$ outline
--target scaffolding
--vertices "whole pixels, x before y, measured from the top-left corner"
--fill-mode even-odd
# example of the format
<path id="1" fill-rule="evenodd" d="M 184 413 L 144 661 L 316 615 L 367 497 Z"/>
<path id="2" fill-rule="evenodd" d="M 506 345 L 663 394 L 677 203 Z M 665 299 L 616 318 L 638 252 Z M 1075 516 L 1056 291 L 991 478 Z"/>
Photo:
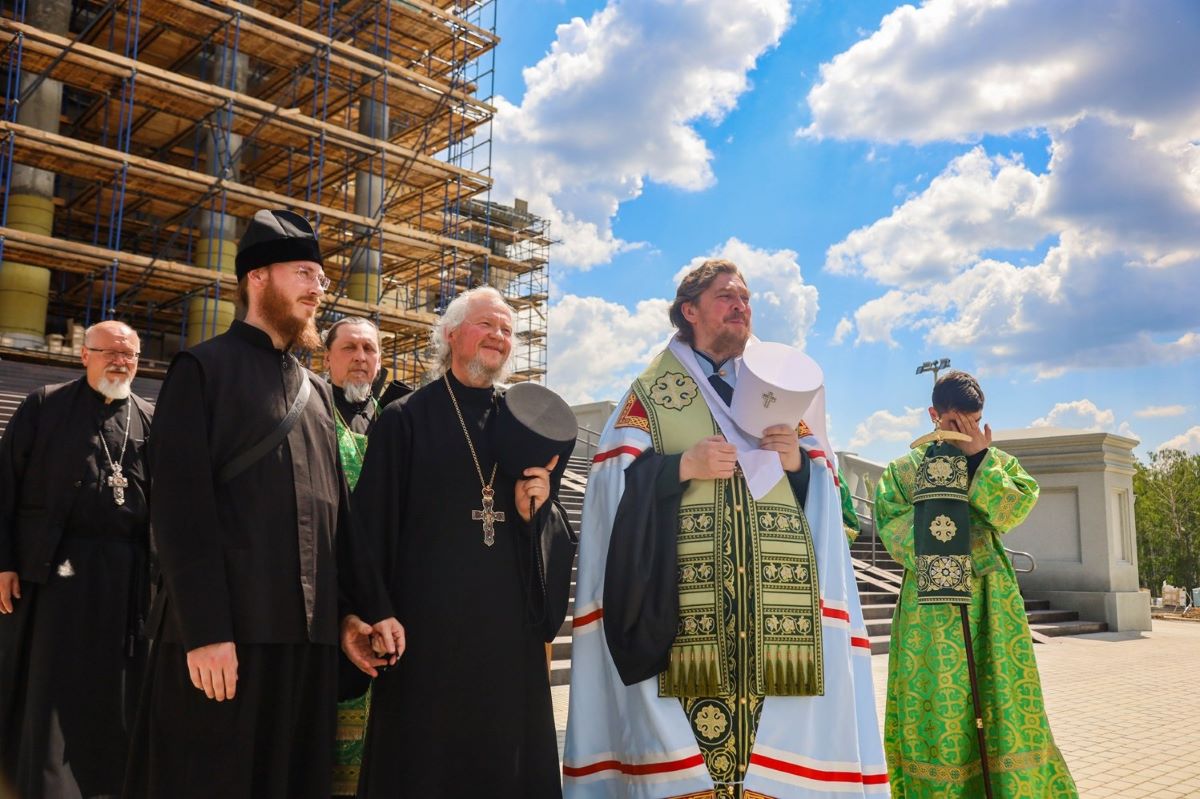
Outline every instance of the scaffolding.
<path id="1" fill-rule="evenodd" d="M 519 308 L 518 331 L 538 330 L 519 339 L 521 380 L 545 374 L 546 247 L 544 222 L 490 202 L 496 0 L 303 0 L 246 4 L 230 0 L 5 0 L 0 18 L 0 48 L 5 84 L 0 130 L 0 255 L 4 260 L 52 270 L 46 332 L 69 321 L 83 324 L 118 317 L 138 329 L 151 363 L 225 328 L 224 312 L 236 289 L 233 263 L 237 234 L 257 209 L 288 207 L 313 221 L 332 286 L 320 314 L 323 326 L 346 314 L 369 317 L 378 324 L 384 339 L 384 357 L 398 378 L 419 382 L 428 367 L 427 341 L 437 314 L 457 292 L 482 282 L 500 286 Z M 52 230 L 8 223 L 12 176 L 20 168 L 54 175 Z M 50 82 L 62 85 L 58 127 L 25 123 L 20 112 Z M 65 3 L 70 9 L 64 33 L 28 20 L 29 7 Z"/>
<path id="2" fill-rule="evenodd" d="M 549 237 L 547 220 L 529 212 L 526 201 L 517 198 L 511 207 L 484 200 L 471 200 L 462 205 L 460 215 L 460 239 L 485 243 L 490 249 L 494 260 L 486 273 L 475 273 L 470 285 L 486 283 L 499 290 L 514 309 L 514 337 L 511 382 L 533 381 L 544 383 L 546 372 L 547 301 L 549 296 L 548 257 L 552 241 Z"/>

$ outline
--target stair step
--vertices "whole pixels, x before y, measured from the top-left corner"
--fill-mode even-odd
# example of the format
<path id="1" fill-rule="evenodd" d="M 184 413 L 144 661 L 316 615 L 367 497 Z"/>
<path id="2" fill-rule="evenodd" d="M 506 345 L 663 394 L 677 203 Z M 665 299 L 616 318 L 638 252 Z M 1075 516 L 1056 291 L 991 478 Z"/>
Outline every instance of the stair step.
<path id="1" fill-rule="evenodd" d="M 570 635 L 560 636 L 555 637 L 551 644 L 551 656 L 553 661 L 569 661 L 571 655 L 572 639 Z"/>
<path id="2" fill-rule="evenodd" d="M 1040 600 L 1024 599 L 1024 607 L 1027 613 L 1031 611 L 1047 610 L 1050 609 L 1050 600 Z"/>
<path id="3" fill-rule="evenodd" d="M 862 608 L 864 619 L 869 621 L 876 619 L 891 619 L 894 614 L 895 604 L 874 604 L 872 605 L 863 605 Z"/>
<path id="4" fill-rule="evenodd" d="M 863 605 L 882 605 L 889 604 L 894 605 L 898 595 L 894 593 L 874 590 L 859 590 L 860 602 Z"/>
<path id="5" fill-rule="evenodd" d="M 1036 610 L 1027 610 L 1027 615 L 1029 623 L 1031 627 L 1039 624 L 1079 621 L 1079 614 L 1075 611 L 1050 609 L 1040 609 Z"/>
<path id="6" fill-rule="evenodd" d="M 555 686 L 568 685 L 570 682 L 570 667 L 569 663 L 556 663 L 551 664 L 550 675 L 550 685 Z"/>
<path id="7" fill-rule="evenodd" d="M 1108 625 L 1103 622 L 1094 622 L 1077 620 L 1052 623 L 1030 625 L 1032 629 L 1048 637 L 1056 637 L 1104 632 L 1108 631 Z"/>

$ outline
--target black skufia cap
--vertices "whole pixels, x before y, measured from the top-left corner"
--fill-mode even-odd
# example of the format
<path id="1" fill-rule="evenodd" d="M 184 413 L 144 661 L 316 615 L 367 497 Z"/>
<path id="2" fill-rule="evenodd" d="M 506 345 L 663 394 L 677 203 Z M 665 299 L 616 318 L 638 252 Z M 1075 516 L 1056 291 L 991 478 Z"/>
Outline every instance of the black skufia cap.
<path id="1" fill-rule="evenodd" d="M 525 382 L 510 387 L 504 394 L 492 433 L 492 451 L 495 455 L 499 469 L 513 479 L 522 479 L 525 468 L 543 467 L 557 454 L 560 459 L 553 472 L 559 476 L 565 469 L 567 459 L 573 449 L 578 431 L 578 424 L 575 416 L 565 401 L 553 391 L 535 383 Z"/>
<path id="2" fill-rule="evenodd" d="M 256 212 L 238 244 L 235 266 L 236 275 L 239 280 L 252 270 L 272 264 L 295 261 L 310 261 L 323 265 L 317 237 L 309 222 L 302 216 L 286 209 L 266 209 Z"/>

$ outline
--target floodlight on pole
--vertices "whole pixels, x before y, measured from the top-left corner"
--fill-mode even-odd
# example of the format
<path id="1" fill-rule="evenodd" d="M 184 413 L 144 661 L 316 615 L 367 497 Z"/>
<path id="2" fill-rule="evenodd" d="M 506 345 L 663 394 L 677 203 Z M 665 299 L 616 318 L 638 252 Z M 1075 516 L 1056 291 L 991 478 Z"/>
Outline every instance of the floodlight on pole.
<path id="1" fill-rule="evenodd" d="M 928 372 L 932 372 L 935 383 L 936 383 L 939 371 L 950 367 L 950 359 L 946 358 L 942 358 L 924 362 L 917 368 L 915 374 L 918 375 Z"/>

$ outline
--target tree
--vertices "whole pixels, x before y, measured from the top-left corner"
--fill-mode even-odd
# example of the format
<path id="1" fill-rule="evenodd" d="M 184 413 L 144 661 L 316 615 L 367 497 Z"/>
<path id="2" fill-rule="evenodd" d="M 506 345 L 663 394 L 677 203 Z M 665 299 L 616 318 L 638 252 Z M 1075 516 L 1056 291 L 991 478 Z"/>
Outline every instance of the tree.
<path id="1" fill-rule="evenodd" d="M 1138 544 L 1139 576 L 1143 584 L 1156 591 L 1164 581 L 1189 588 L 1200 586 L 1200 455 L 1191 455 L 1179 450 L 1164 449 L 1150 453 L 1149 464 L 1135 463 L 1134 490 L 1137 498 L 1136 521 Z"/>

